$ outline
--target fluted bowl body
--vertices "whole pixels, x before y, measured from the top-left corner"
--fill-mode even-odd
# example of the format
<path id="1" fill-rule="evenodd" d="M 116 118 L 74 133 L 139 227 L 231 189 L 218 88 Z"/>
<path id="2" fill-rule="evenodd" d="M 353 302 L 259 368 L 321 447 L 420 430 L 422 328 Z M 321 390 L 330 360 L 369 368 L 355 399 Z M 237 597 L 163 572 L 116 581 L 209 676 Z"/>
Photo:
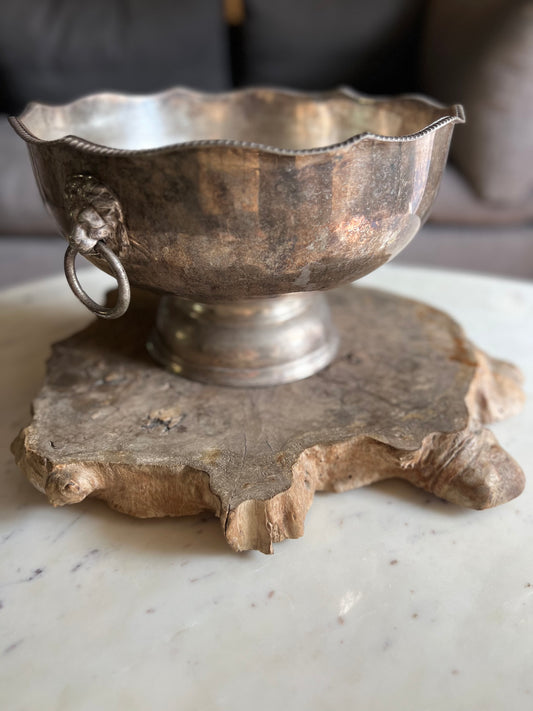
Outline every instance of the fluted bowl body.
<path id="1" fill-rule="evenodd" d="M 28 144 L 40 193 L 67 239 L 73 228 L 72 194 L 84 180 L 105 186 L 120 202 L 122 227 L 105 240 L 118 255 L 133 285 L 205 302 L 215 302 L 326 289 L 360 278 L 391 259 L 411 240 L 430 212 L 444 168 L 454 124 L 464 121 L 461 106 L 445 107 L 423 97 L 369 98 L 345 89 L 316 94 L 274 89 L 250 89 L 211 95 L 178 88 L 149 97 L 99 93 L 63 106 L 32 104 L 11 123 Z M 95 253 L 87 256 L 105 270 L 106 262 Z"/>

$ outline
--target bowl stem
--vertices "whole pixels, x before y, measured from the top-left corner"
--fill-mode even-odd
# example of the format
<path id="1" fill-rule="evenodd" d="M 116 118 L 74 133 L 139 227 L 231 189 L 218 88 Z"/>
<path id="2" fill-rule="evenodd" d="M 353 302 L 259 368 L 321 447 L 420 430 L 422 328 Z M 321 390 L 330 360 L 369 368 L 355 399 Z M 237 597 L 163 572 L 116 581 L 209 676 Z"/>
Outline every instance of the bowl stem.
<path id="1" fill-rule="evenodd" d="M 308 377 L 325 367 L 333 360 L 338 348 L 338 334 L 332 323 L 327 299 L 323 293 L 311 292 L 237 301 L 221 304 L 205 304 L 173 296 L 163 296 L 158 309 L 156 325 L 146 346 L 154 359 L 171 371 L 184 377 L 212 384 L 245 387 L 267 386 L 291 382 Z"/>

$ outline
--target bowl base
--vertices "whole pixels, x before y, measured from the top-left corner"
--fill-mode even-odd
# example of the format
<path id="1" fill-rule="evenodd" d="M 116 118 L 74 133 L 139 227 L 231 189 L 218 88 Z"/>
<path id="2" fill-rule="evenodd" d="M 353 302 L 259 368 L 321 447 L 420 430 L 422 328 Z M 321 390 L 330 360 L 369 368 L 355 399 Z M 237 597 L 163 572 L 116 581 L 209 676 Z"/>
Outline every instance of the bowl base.
<path id="1" fill-rule="evenodd" d="M 297 293 L 268 298 L 244 300 L 222 304 L 205 304 L 171 296 L 162 297 L 157 314 L 156 325 L 147 344 L 148 350 L 154 359 L 172 372 L 190 379 L 213 384 L 242 387 L 267 386 L 291 382 L 307 378 L 327 366 L 334 359 L 338 346 L 338 335 L 332 323 L 327 298 L 322 293 Z"/>

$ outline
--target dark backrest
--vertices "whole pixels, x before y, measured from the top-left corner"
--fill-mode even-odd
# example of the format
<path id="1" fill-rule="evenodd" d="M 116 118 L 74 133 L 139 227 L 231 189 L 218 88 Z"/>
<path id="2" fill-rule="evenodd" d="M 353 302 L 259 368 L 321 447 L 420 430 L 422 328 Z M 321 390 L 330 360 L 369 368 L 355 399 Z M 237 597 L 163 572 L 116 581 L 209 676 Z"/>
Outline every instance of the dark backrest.
<path id="1" fill-rule="evenodd" d="M 220 0 L 45 0 L 15 0 L 2 4 L 0 23 L 0 111 L 18 113 L 28 101 L 35 100 L 52 103 L 63 103 L 85 94 L 100 91 L 150 92 L 181 84 L 208 90 L 221 90 L 231 87 L 231 79 L 227 29 Z"/>
<path id="2" fill-rule="evenodd" d="M 331 88 L 343 83 L 369 93 L 395 93 L 417 89 L 417 64 L 425 0 L 245 0 L 245 15 L 242 27 L 242 63 L 240 80 L 247 85 L 281 85 L 310 90 Z"/>
<path id="3" fill-rule="evenodd" d="M 61 104 L 82 95 L 100 91 L 152 92 L 179 84 L 207 90 L 223 90 L 235 85 L 281 85 L 307 89 L 321 89 L 347 84 L 370 93 L 394 93 L 417 89 L 416 63 L 419 45 L 419 32 L 426 0 L 89 0 L 18 0 L 3 4 L 0 26 L 0 112 L 18 113 L 29 100 Z M 241 6 L 240 26 L 230 31 L 224 17 L 229 18 L 228 6 Z"/>

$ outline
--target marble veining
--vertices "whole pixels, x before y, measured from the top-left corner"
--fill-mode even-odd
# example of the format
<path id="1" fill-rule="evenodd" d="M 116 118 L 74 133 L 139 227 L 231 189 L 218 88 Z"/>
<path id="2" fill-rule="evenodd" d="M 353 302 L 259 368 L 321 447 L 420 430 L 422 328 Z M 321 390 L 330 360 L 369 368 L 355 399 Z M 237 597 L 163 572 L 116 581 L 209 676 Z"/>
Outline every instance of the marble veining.
<path id="1" fill-rule="evenodd" d="M 343 709 L 431 711 L 526 709 L 533 704 L 531 639 L 533 630 L 533 496 L 530 485 L 521 497 L 503 507 L 480 512 L 459 509 L 397 480 L 339 495 L 318 495 L 307 517 L 305 538 L 277 545 L 274 556 L 232 553 L 221 537 L 216 520 L 207 516 L 176 520 L 137 520 L 112 512 L 96 500 L 54 510 L 17 470 L 9 453 L 9 443 L 28 418 L 29 404 L 39 385 L 50 343 L 81 327 L 90 317 L 71 295 L 60 277 L 0 292 L 0 385 L 3 405 L 0 416 L 0 708 L 12 710 L 68 711 L 172 709 L 205 711 L 284 708 L 324 711 Z M 530 482 L 533 478 L 530 442 L 533 429 L 533 284 L 463 274 L 386 266 L 365 282 L 424 300 L 455 315 L 475 342 L 497 357 L 512 359 L 524 370 L 529 399 L 523 414 L 492 427 L 504 447 L 521 463 Z M 98 274 L 86 274 L 85 283 L 92 294 L 103 293 L 104 279 Z"/>

